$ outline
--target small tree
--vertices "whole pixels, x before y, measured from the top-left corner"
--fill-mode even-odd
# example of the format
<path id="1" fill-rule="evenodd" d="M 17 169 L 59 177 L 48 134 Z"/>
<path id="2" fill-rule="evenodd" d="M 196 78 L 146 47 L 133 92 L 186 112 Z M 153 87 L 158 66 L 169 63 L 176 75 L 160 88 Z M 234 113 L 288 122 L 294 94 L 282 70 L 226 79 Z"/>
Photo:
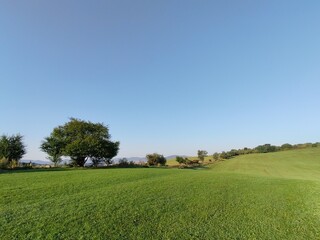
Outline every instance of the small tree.
<path id="1" fill-rule="evenodd" d="M 146 156 L 148 165 L 152 166 L 156 166 L 159 165 L 164 166 L 166 163 L 166 158 L 162 155 L 155 153 L 151 154 L 147 154 Z"/>
<path id="2" fill-rule="evenodd" d="M 208 152 L 204 150 L 203 150 L 198 150 L 198 158 L 203 162 L 205 158 L 206 156 L 207 158 Z"/>
<path id="3" fill-rule="evenodd" d="M 215 152 L 213 155 L 213 158 L 216 162 L 219 158 L 219 153 Z"/>
<path id="4" fill-rule="evenodd" d="M 44 141 L 42 143 L 40 147 L 40 149 L 48 154 L 48 159 L 53 162 L 55 167 L 56 167 L 60 164 L 62 160 L 61 160 L 63 145 L 64 147 L 63 141 L 53 136 L 49 136 L 51 137 L 46 137 Z"/>
<path id="5" fill-rule="evenodd" d="M 26 153 L 25 146 L 22 140 L 23 140 L 23 136 L 22 137 L 20 134 L 9 136 L 3 134 L 0 138 L 0 159 L 3 159 L 4 163 L 6 161 L 9 166 L 13 167 L 18 164 L 19 161 L 23 156 Z"/>

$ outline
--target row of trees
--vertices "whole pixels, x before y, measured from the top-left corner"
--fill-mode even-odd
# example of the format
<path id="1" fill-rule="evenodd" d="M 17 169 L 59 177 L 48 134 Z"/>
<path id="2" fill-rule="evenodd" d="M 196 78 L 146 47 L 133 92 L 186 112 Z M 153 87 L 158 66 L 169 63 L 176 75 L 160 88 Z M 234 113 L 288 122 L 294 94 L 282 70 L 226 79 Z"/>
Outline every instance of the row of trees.
<path id="1" fill-rule="evenodd" d="M 192 160 L 187 157 L 176 156 L 176 161 L 181 165 L 192 166 L 196 166 L 200 165 L 200 161 L 201 160 L 193 159 Z M 203 163 L 204 159 L 203 161 L 201 163 Z"/>
<path id="2" fill-rule="evenodd" d="M 70 165 L 75 166 L 83 167 L 90 158 L 94 166 L 104 163 L 108 165 L 112 163 L 112 158 L 116 156 L 119 150 L 120 143 L 111 141 L 111 136 L 109 133 L 109 128 L 102 123 L 93 123 L 89 121 L 85 121 L 74 118 L 71 118 L 70 121 L 53 129 L 50 135 L 44 139 L 39 148 L 48 155 L 48 159 L 52 161 L 56 167 L 60 164 L 63 156 L 71 158 Z M 20 134 L 10 136 L 2 135 L 0 138 L 0 164 L 5 164 L 11 167 L 15 167 L 26 152 L 26 147 Z M 287 143 L 279 146 L 268 144 L 260 145 L 254 148 L 233 149 L 227 152 L 215 153 L 212 156 L 214 160 L 224 159 L 228 159 L 239 155 L 255 153 L 264 153 L 311 147 L 315 147 L 320 146 L 320 143 L 309 143 L 292 145 Z M 206 156 L 208 156 L 208 152 L 204 150 L 198 150 L 198 160 L 193 160 L 183 157 L 177 157 L 176 161 L 183 165 L 203 163 Z M 164 166 L 166 163 L 166 158 L 162 155 L 155 153 L 146 155 L 148 166 Z"/>
<path id="3" fill-rule="evenodd" d="M 315 142 L 317 143 L 311 143 L 297 144 L 293 145 L 288 143 L 286 143 L 280 146 L 277 146 L 269 144 L 260 145 L 254 148 L 248 148 L 246 147 L 242 149 L 233 149 L 229 151 L 224 152 L 226 151 L 220 152 L 221 153 L 216 152 L 212 155 L 213 160 L 217 161 L 218 160 L 229 159 L 240 155 L 258 153 L 264 153 L 282 151 L 307 148 L 316 147 L 320 146 L 320 142 Z M 186 157 L 177 156 L 176 161 L 181 165 L 191 166 L 196 164 L 203 163 L 204 163 L 205 157 L 209 156 L 207 151 L 205 150 L 198 150 L 198 159 L 196 160 L 192 160 Z M 211 163 L 212 159 L 209 159 Z"/>
<path id="4" fill-rule="evenodd" d="M 260 145 L 254 148 L 248 148 L 246 147 L 242 149 L 233 149 L 229 151 L 225 152 L 225 151 L 218 153 L 217 152 L 213 154 L 213 158 L 214 160 L 225 159 L 229 159 L 236 156 L 240 155 L 258 153 L 265 153 L 283 151 L 297 149 L 316 147 L 320 146 L 320 145 L 320 142 L 312 143 L 297 144 L 293 145 L 288 143 L 283 144 L 280 146 L 273 145 L 269 144 Z"/>
<path id="5" fill-rule="evenodd" d="M 184 166 L 182 165 L 189 167 L 198 166 L 203 163 L 204 163 L 205 159 L 208 155 L 208 152 L 205 150 L 198 150 L 197 155 L 198 155 L 198 159 L 189 159 L 188 157 L 176 156 L 176 161 L 181 165 L 179 166 Z"/>

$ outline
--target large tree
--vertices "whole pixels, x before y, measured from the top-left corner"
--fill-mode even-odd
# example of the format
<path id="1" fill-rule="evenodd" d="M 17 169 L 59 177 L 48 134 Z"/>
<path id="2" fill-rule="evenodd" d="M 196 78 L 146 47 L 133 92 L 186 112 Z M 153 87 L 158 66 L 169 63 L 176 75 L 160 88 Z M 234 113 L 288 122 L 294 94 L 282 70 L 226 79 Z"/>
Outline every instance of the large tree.
<path id="1" fill-rule="evenodd" d="M 17 164 L 26 152 L 25 146 L 23 142 L 23 138 L 24 137 L 19 134 L 18 134 L 10 136 L 4 135 L 3 134 L 0 138 L 0 159 L 2 158 L 6 160 L 11 167 L 12 167 Z"/>
<path id="2" fill-rule="evenodd" d="M 54 128 L 50 136 L 44 139 L 40 148 L 52 158 L 64 156 L 70 156 L 72 165 L 83 167 L 89 158 L 94 161 L 110 163 L 112 158 L 117 155 L 119 148 L 119 142 L 112 142 L 108 127 L 101 123 L 93 123 L 89 121 L 85 121 L 71 117 L 70 121 L 61 126 Z"/>

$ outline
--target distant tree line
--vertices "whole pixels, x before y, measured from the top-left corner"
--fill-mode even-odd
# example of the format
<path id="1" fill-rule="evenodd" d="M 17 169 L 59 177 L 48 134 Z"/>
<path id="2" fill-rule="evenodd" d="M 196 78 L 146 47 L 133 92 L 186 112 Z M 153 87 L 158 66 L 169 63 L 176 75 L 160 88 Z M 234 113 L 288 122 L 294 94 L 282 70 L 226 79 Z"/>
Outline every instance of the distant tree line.
<path id="1" fill-rule="evenodd" d="M 133 162 L 129 162 L 126 158 L 120 159 L 117 163 L 113 163 L 112 158 L 116 156 L 118 152 L 120 143 L 111 141 L 111 136 L 109 133 L 109 128 L 102 123 L 93 123 L 89 121 L 85 121 L 70 117 L 70 121 L 61 126 L 55 127 L 49 136 L 44 138 L 39 149 L 48 154 L 48 158 L 56 167 L 60 165 L 63 157 L 69 157 L 71 160 L 68 166 L 83 167 L 90 160 L 95 167 L 103 164 L 107 166 L 112 164 L 118 167 L 159 166 L 165 166 L 167 161 L 163 155 L 156 153 L 146 155 L 147 162 L 144 164 L 137 164 Z M 26 147 L 23 141 L 23 136 L 19 134 L 9 136 L 4 134 L 0 138 L 0 168 L 14 168 L 22 165 L 19 161 L 26 152 Z M 320 146 L 319 142 L 314 143 L 292 144 L 286 143 L 280 146 L 268 144 L 260 145 L 254 148 L 232 149 L 229 151 L 217 152 L 212 155 L 213 160 L 229 159 L 240 155 L 258 153 L 265 153 L 315 147 Z M 177 156 L 176 161 L 182 166 L 197 166 L 204 163 L 208 153 L 206 150 L 197 150 L 198 159 L 190 159 L 186 157 Z"/>
<path id="2" fill-rule="evenodd" d="M 137 168 L 148 167 L 145 162 L 138 162 L 130 161 L 126 158 L 122 158 L 120 159 L 116 162 L 112 162 L 112 164 L 107 167 L 109 168 Z"/>
<path id="3" fill-rule="evenodd" d="M 286 143 L 280 146 L 277 146 L 269 144 L 260 145 L 254 148 L 248 148 L 246 147 L 242 149 L 232 149 L 229 151 L 216 152 L 212 155 L 212 159 L 207 160 L 211 163 L 213 158 L 214 162 L 215 161 L 228 159 L 241 155 L 257 153 L 265 153 L 282 151 L 307 148 L 318 147 L 320 146 L 320 142 L 315 142 L 317 143 L 311 143 L 297 144 L 291 145 L 293 144 Z M 198 159 L 191 159 L 187 157 L 177 156 L 175 160 L 179 163 L 180 167 L 191 167 L 198 166 L 204 163 L 206 157 L 209 157 L 208 152 L 204 150 L 198 150 Z"/>
<path id="4" fill-rule="evenodd" d="M 316 147 L 320 146 L 320 142 L 315 142 L 317 143 L 311 143 L 297 144 L 291 145 L 293 144 L 286 143 L 280 146 L 273 145 L 269 144 L 260 145 L 254 148 L 248 148 L 246 147 L 242 149 L 232 149 L 229 151 L 218 153 L 217 152 L 213 154 L 213 158 L 214 160 L 225 159 L 229 159 L 236 156 L 248 154 L 259 153 L 265 153 L 283 151 L 290 150 L 307 148 Z"/>
<path id="5" fill-rule="evenodd" d="M 176 160 L 180 165 L 180 167 L 197 167 L 201 165 L 201 162 L 202 164 L 204 160 L 200 161 L 202 160 L 195 159 L 191 159 L 187 157 L 176 156 Z"/>

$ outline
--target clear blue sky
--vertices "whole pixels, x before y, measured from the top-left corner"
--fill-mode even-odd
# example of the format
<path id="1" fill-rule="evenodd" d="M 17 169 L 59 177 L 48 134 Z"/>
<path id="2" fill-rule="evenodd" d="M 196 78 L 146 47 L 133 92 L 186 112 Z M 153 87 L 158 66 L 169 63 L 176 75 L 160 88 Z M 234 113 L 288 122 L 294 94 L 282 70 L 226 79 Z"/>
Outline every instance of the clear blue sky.
<path id="1" fill-rule="evenodd" d="M 107 124 L 113 139 L 121 142 L 119 156 L 143 156 L 147 153 L 157 152 L 165 155 L 176 154 L 195 155 L 198 149 L 206 149 L 209 153 L 234 148 L 251 147 L 266 143 L 274 144 L 311 142 L 320 141 L 320 1 L 259 1 L 253 0 L 235 1 L 174 1 L 125 0 L 105 1 L 20 1 L 2 0 L 0 4 L 0 134 L 11 134 L 20 133 L 25 136 L 28 152 L 24 159 L 45 159 L 45 154 L 40 152 L 39 147 L 42 139 L 50 134 L 53 128 L 68 121 L 69 116 Z"/>

